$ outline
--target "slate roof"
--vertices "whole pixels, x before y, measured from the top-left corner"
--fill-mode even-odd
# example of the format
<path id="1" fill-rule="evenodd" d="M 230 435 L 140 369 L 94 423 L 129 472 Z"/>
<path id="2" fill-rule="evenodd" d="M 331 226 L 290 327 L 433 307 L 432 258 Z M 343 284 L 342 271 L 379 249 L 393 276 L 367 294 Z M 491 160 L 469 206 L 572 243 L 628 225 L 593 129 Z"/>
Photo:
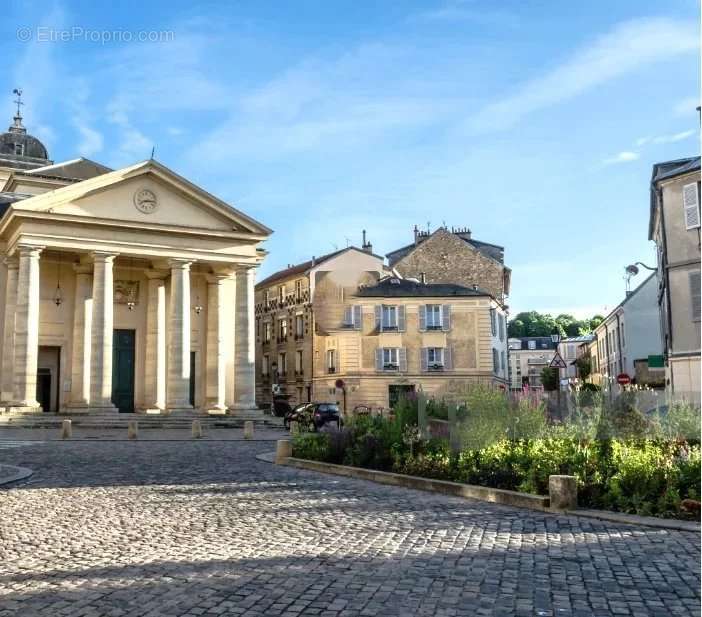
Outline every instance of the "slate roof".
<path id="1" fill-rule="evenodd" d="M 654 216 L 657 204 L 657 188 L 656 184 L 660 181 L 669 179 L 677 176 L 696 171 L 700 171 L 700 156 L 672 160 L 654 164 L 652 170 L 650 197 L 649 230 L 649 240 L 653 240 L 653 230 Z"/>
<path id="2" fill-rule="evenodd" d="M 557 346 L 552 340 L 550 336 L 543 337 L 510 337 L 509 341 L 519 340 L 521 344 L 521 350 L 529 351 L 550 350 L 555 350 Z M 528 345 L 529 341 L 535 341 L 536 345 L 536 349 L 529 349 Z M 511 346 L 510 349 L 514 350 Z"/>
<path id="3" fill-rule="evenodd" d="M 480 288 L 470 288 L 459 285 L 446 283 L 424 284 L 415 281 L 393 277 L 387 277 L 374 286 L 360 288 L 356 294 L 360 297 L 456 297 L 460 296 L 467 297 L 493 296 L 487 291 Z"/>

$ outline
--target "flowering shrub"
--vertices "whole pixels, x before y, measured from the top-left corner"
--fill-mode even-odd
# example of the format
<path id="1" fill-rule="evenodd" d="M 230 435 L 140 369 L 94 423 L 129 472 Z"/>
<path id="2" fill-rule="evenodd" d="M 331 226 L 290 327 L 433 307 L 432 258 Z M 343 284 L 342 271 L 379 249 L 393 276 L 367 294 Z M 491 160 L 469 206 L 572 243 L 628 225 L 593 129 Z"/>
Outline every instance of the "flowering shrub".
<path id="1" fill-rule="evenodd" d="M 488 387 L 476 387 L 464 396 L 467 411 L 458 425 L 462 439 L 461 447 L 452 451 L 446 438 L 423 439 L 419 431 L 416 401 L 407 399 L 399 403 L 391 417 L 364 416 L 351 419 L 343 430 L 327 434 L 304 434 L 296 437 L 293 446 L 294 456 L 406 474 L 539 494 L 547 494 L 549 475 L 566 474 L 577 477 L 579 506 L 648 515 L 686 517 L 699 516 L 700 478 L 699 411 L 689 406 L 677 405 L 658 415 L 641 414 L 628 396 L 609 408 L 600 403 L 576 406 L 565 424 L 547 425 L 543 405 L 532 397 L 508 397 Z"/>

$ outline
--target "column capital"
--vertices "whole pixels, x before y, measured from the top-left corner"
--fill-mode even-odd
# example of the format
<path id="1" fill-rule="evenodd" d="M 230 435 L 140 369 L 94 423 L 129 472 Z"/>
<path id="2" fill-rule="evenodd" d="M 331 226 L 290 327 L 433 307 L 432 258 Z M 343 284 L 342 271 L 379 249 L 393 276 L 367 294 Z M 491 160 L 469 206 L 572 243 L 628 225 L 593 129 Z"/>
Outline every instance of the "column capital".
<path id="1" fill-rule="evenodd" d="M 3 262 L 7 268 L 8 269 L 18 269 L 19 265 L 19 261 L 17 257 L 15 256 L 10 256 L 4 258 Z"/>
<path id="2" fill-rule="evenodd" d="M 170 258 L 167 262 L 169 267 L 172 269 L 176 269 L 189 270 L 193 262 L 193 260 L 181 258 Z"/>
<path id="3" fill-rule="evenodd" d="M 27 255 L 34 256 L 38 257 L 45 247 L 26 244 L 18 244 L 16 247 L 16 252 L 20 255 Z"/>
<path id="4" fill-rule="evenodd" d="M 90 253 L 90 254 L 94 263 L 100 262 L 103 263 L 111 263 L 116 258 L 118 254 L 116 253 L 101 251 L 94 251 Z"/>

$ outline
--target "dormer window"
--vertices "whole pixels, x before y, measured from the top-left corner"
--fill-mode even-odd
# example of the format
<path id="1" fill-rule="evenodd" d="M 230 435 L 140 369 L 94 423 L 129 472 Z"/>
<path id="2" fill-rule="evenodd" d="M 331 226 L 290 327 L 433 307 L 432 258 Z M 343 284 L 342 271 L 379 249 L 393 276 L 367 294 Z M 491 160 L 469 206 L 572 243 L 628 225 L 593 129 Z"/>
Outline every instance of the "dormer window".
<path id="1" fill-rule="evenodd" d="M 15 143 L 14 146 L 14 151 L 15 155 L 23 156 L 24 154 L 24 144 L 19 143 Z"/>

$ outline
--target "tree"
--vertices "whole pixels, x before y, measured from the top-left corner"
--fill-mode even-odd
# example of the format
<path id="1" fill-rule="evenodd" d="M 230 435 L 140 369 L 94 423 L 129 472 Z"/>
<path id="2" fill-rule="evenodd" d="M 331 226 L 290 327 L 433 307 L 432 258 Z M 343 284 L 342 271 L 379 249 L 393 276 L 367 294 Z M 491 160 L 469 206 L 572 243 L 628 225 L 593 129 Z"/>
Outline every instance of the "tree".
<path id="1" fill-rule="evenodd" d="M 578 370 L 579 377 L 584 381 L 590 376 L 592 368 L 591 362 L 591 358 L 588 356 L 584 357 L 576 359 L 576 366 Z"/>
<path id="2" fill-rule="evenodd" d="M 543 314 L 536 311 L 518 313 L 508 324 L 508 336 L 513 337 L 525 337 L 550 336 L 556 332 L 562 337 L 573 337 L 582 336 L 590 333 L 605 319 L 600 315 L 596 315 L 589 319 L 580 320 L 569 314 L 560 314 L 555 318 L 549 314 Z"/>
<path id="3" fill-rule="evenodd" d="M 541 380 L 545 391 L 554 391 L 559 389 L 560 384 L 559 369 L 550 367 L 544 367 L 541 372 Z"/>

